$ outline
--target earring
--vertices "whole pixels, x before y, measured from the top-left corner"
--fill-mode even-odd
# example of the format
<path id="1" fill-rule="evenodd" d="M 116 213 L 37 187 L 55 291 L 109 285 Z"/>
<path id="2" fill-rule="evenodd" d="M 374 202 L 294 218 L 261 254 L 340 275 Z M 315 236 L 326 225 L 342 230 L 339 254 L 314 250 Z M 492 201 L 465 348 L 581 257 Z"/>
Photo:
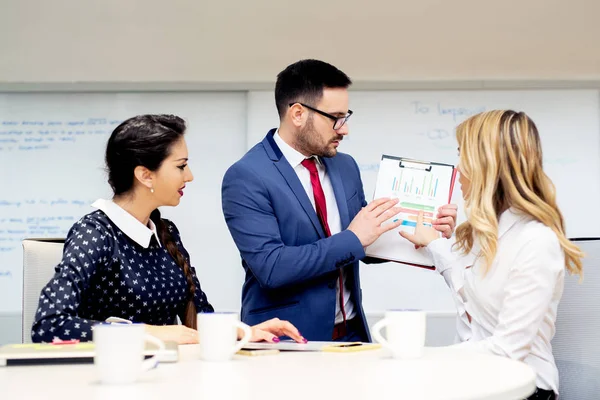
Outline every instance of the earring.
<path id="1" fill-rule="evenodd" d="M 150 192 L 153 193 L 154 193 L 154 191 L 153 186 L 151 189 L 150 187 Z"/>

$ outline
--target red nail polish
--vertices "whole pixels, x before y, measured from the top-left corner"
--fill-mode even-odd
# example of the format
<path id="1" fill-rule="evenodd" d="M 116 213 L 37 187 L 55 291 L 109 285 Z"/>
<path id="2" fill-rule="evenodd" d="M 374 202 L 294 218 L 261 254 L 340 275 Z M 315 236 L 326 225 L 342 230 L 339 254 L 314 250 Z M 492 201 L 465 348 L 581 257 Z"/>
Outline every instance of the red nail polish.
<path id="1" fill-rule="evenodd" d="M 274 337 L 272 340 L 274 341 L 272 342 L 279 343 L 280 341 L 281 340 L 277 337 Z"/>

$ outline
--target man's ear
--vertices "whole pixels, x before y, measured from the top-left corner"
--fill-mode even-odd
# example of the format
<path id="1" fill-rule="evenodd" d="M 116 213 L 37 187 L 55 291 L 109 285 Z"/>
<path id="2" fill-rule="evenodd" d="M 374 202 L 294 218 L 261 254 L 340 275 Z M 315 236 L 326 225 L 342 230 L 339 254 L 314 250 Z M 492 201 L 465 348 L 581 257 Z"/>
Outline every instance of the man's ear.
<path id="1" fill-rule="evenodd" d="M 147 168 L 143 166 L 137 166 L 134 170 L 134 175 L 137 180 L 143 185 L 147 187 L 149 190 L 153 190 L 153 185 L 154 175 L 152 171 L 151 171 Z"/>
<path id="2" fill-rule="evenodd" d="M 289 108 L 287 113 L 293 125 L 299 128 L 303 126 L 304 123 L 303 116 L 305 110 L 304 109 L 299 103 L 296 103 Z"/>

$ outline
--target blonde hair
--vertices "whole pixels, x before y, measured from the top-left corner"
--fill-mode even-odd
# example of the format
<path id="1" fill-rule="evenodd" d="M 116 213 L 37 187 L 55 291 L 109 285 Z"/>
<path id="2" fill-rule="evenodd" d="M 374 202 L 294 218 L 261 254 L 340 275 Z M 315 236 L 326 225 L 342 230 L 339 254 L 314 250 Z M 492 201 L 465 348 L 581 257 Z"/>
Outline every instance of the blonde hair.
<path id="1" fill-rule="evenodd" d="M 468 212 L 468 220 L 456 229 L 457 248 L 468 254 L 472 249 L 475 236 L 478 240 L 481 248 L 479 255 L 485 261 L 486 269 L 490 267 L 497 251 L 498 231 L 498 217 L 505 209 L 512 208 L 529 216 L 552 229 L 558 238 L 565 255 L 565 266 L 570 273 L 582 276 L 582 262 L 583 252 L 565 236 L 563 217 L 556 203 L 555 187 L 543 170 L 541 143 L 536 125 L 525 113 L 508 110 L 496 110 L 481 113 L 471 117 L 459 125 L 456 132 L 460 154 L 460 172 L 470 183 L 465 199 L 465 205 Z"/>

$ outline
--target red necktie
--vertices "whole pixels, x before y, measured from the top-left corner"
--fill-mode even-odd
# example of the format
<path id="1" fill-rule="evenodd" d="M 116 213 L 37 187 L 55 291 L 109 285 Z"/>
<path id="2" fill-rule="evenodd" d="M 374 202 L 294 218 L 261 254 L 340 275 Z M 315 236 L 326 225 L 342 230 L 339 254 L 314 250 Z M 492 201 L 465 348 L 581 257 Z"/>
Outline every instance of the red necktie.
<path id="1" fill-rule="evenodd" d="M 331 234 L 327 219 L 327 214 L 326 201 L 319 177 L 314 157 L 302 161 L 302 165 L 310 172 L 310 177 L 314 198 L 316 208 L 316 212 L 326 236 L 329 237 Z M 340 305 L 345 325 L 346 321 L 346 315 L 344 307 L 343 284 L 343 279 L 342 270 L 340 267 L 339 272 L 340 300 Z"/>

